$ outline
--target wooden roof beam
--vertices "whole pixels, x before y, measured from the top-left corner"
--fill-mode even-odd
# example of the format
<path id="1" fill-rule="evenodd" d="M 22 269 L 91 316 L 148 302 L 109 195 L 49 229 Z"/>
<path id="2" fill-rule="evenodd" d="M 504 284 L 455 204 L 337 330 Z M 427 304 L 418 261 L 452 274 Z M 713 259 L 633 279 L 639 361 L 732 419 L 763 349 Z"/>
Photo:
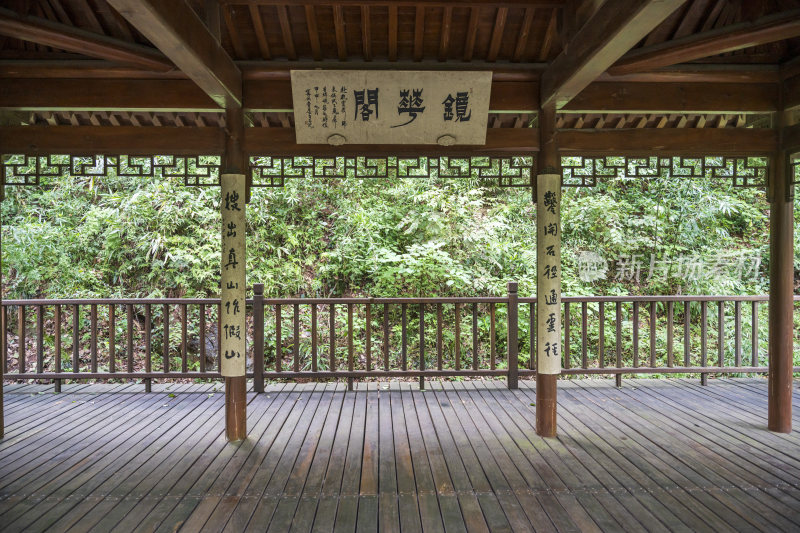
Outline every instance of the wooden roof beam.
<path id="1" fill-rule="evenodd" d="M 108 0 L 111 5 L 142 34 L 169 58 L 213 100 L 222 108 L 242 107 L 242 76 L 240 70 L 190 6 L 183 0 L 164 2 L 153 0 Z"/>
<path id="2" fill-rule="evenodd" d="M 43 19 L 19 14 L 9 9 L 0 8 L 0 34 L 10 37 L 84 55 L 123 63 L 147 70 L 163 72 L 174 69 L 173 64 L 157 50 L 144 46 Z"/>
<path id="3" fill-rule="evenodd" d="M 625 74 L 644 71 L 687 62 L 693 60 L 800 36 L 800 9 L 794 9 L 755 20 L 731 25 L 631 51 L 616 63 L 609 71 L 613 74 Z"/>
<path id="4" fill-rule="evenodd" d="M 561 108 L 629 50 L 639 41 L 682 4 L 686 0 L 608 0 L 593 15 L 564 47 L 563 51 L 550 65 L 542 77 L 541 107 L 554 104 Z"/>

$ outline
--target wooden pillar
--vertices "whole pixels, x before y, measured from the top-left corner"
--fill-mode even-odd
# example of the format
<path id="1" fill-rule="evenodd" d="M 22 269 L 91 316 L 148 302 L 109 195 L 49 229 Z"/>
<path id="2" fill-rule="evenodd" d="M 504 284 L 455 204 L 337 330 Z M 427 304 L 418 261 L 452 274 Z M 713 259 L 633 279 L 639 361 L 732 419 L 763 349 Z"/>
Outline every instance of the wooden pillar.
<path id="1" fill-rule="evenodd" d="M 793 205 L 792 168 L 789 164 L 787 150 L 783 149 L 783 113 L 779 112 L 776 120 L 781 146 L 773 161 L 770 177 L 770 278 L 769 301 L 769 356 L 768 427 L 772 432 L 791 433 L 793 345 L 793 307 L 794 273 L 793 226 L 794 222 Z"/>
<path id="2" fill-rule="evenodd" d="M 561 180 L 560 159 L 557 148 L 554 105 L 549 105 L 539 110 L 539 127 L 541 138 L 535 189 L 537 206 L 537 345 L 536 404 L 536 430 L 538 435 L 545 437 L 555 437 L 557 432 L 557 380 L 561 370 L 561 258 L 560 253 L 561 231 L 560 211 L 561 193 Z"/>
<path id="3" fill-rule="evenodd" d="M 242 107 L 229 105 L 226 111 L 226 149 L 223 174 L 221 178 L 222 246 L 221 269 L 221 295 L 222 305 L 220 309 L 221 338 L 220 347 L 220 369 L 225 381 L 225 404 L 226 436 L 229 441 L 238 441 L 246 438 L 246 350 L 245 299 L 246 277 L 245 208 L 247 196 L 246 159 L 243 152 L 244 120 Z"/>

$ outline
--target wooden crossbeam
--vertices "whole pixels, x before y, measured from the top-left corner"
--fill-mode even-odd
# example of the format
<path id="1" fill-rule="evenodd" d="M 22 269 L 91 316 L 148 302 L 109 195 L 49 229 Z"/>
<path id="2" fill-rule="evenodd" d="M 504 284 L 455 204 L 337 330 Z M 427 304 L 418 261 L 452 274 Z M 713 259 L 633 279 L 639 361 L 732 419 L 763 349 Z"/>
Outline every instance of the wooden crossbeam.
<path id="1" fill-rule="evenodd" d="M 102 35 L 71 26 L 35 17 L 21 15 L 9 9 L 0 8 L 0 35 L 11 37 L 96 58 L 120 62 L 140 68 L 160 72 L 174 69 L 174 65 L 156 49 Z"/>
<path id="2" fill-rule="evenodd" d="M 542 76 L 542 90 L 540 95 L 542 107 L 553 104 L 561 108 L 629 50 L 639 41 L 682 4 L 685 0 L 607 0 L 571 39 L 564 47 L 563 51 L 549 66 Z"/>
<path id="3" fill-rule="evenodd" d="M 214 101 L 222 108 L 240 107 L 242 103 L 242 78 L 240 70 L 185 0 L 162 2 L 155 0 L 109 0 L 110 4 L 160 50 L 168 57 Z"/>
<path id="4" fill-rule="evenodd" d="M 634 50 L 628 53 L 609 70 L 613 74 L 622 74 L 645 71 L 746 48 L 790 38 L 800 36 L 800 8 L 745 22 L 739 23 Z"/>
<path id="5" fill-rule="evenodd" d="M 0 126 L 0 144 L 4 153 L 49 154 L 165 154 L 188 155 L 223 153 L 225 142 L 223 129 L 213 127 L 50 126 Z M 766 129 L 666 129 L 656 130 L 626 129 L 596 130 L 560 130 L 559 135 L 559 150 L 564 155 L 578 154 L 649 155 L 659 154 L 682 155 L 767 155 L 777 150 L 777 131 Z M 255 155 L 346 155 L 350 154 L 401 155 L 446 155 L 457 156 L 503 154 L 525 154 L 539 151 L 539 131 L 533 128 L 495 128 L 487 130 L 487 143 L 483 146 L 389 145 L 348 145 L 336 147 L 325 145 L 296 145 L 294 129 L 289 128 L 245 128 L 244 152 Z"/>
<path id="6" fill-rule="evenodd" d="M 0 68 L 0 108 L 22 110 L 119 111 L 176 111 L 213 112 L 221 110 L 195 83 L 186 79 L 61 79 L 56 83 L 46 78 L 6 78 Z M 659 113 L 766 113 L 777 110 L 778 83 L 745 84 L 725 83 L 666 83 L 594 82 L 560 111 L 574 113 Z M 264 111 L 291 110 L 293 106 L 290 81 L 281 79 L 257 79 L 243 81 L 243 97 L 248 111 Z M 495 112 L 535 112 L 538 108 L 539 84 L 535 82 L 493 81 L 489 109 Z M 785 90 L 788 105 L 799 99 L 789 90 Z M 784 82 L 789 89 L 798 83 L 793 78 Z M 5 78 L 14 82 L 3 83 Z"/>

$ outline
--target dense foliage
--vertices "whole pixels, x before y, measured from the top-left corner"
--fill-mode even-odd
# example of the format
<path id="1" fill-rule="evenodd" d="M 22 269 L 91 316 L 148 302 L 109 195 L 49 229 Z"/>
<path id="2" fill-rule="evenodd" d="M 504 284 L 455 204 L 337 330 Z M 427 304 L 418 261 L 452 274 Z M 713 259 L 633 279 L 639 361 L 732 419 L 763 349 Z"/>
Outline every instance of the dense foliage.
<path id="1" fill-rule="evenodd" d="M 465 180 L 350 180 L 291 181 L 282 189 L 254 189 L 248 212 L 248 280 L 264 282 L 269 296 L 366 294 L 375 296 L 504 294 L 506 281 L 519 280 L 521 295 L 535 292 L 535 209 L 527 189 L 481 188 L 479 183 Z M 219 225 L 217 189 L 187 188 L 175 179 L 146 181 L 110 177 L 92 178 L 63 177 L 44 189 L 9 188 L 3 207 L 3 283 L 6 297 L 173 296 L 213 295 L 218 293 Z M 602 183 L 593 189 L 565 189 L 563 203 L 563 278 L 565 294 L 730 294 L 766 292 L 768 265 L 768 205 L 762 190 L 733 188 L 729 182 L 659 178 L 648 180 L 619 180 Z M 581 253 L 594 252 L 608 262 L 606 274 L 594 282 L 580 279 Z M 642 268 L 637 280 L 631 269 L 625 273 L 626 261 Z M 752 277 L 752 271 L 754 257 L 760 258 L 759 274 Z M 690 259 L 704 269 L 680 267 Z M 650 277 L 651 257 L 659 272 Z"/>

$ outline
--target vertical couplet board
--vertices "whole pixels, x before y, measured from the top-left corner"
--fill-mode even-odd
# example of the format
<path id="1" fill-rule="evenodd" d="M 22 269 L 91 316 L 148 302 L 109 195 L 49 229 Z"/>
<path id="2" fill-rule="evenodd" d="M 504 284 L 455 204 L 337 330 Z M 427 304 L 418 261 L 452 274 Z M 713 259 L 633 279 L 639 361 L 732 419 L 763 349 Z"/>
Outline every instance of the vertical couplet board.
<path id="1" fill-rule="evenodd" d="M 221 328 L 220 371 L 222 376 L 227 377 L 245 376 L 246 366 L 245 289 L 246 285 L 245 264 L 245 176 L 241 174 L 224 174 L 221 178 L 222 247 L 221 266 Z"/>
<path id="2" fill-rule="evenodd" d="M 561 238 L 560 215 L 561 187 L 561 176 L 557 174 L 542 174 L 537 176 L 537 298 L 538 304 L 537 327 L 537 372 L 541 374 L 561 374 L 561 256 L 560 252 Z"/>

